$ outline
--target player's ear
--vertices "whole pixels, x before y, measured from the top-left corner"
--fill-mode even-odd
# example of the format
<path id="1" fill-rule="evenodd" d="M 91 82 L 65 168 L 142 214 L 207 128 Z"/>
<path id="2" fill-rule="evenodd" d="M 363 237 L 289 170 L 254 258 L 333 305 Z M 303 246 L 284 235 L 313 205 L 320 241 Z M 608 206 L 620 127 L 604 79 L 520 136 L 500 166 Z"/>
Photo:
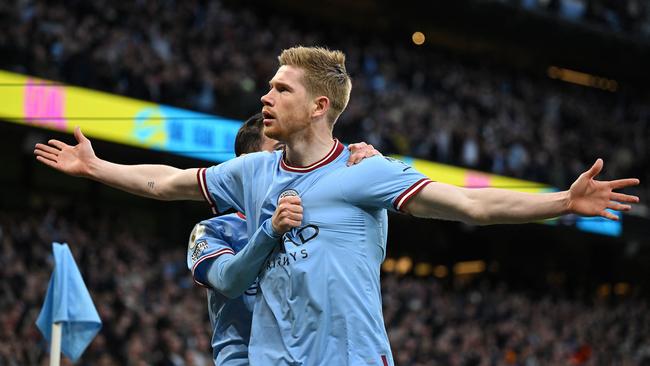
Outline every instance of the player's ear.
<path id="1" fill-rule="evenodd" d="M 314 100 L 312 112 L 312 117 L 314 118 L 318 118 L 326 115 L 329 110 L 330 106 L 330 101 L 328 97 L 324 96 L 320 96 L 315 98 L 314 99 Z"/>

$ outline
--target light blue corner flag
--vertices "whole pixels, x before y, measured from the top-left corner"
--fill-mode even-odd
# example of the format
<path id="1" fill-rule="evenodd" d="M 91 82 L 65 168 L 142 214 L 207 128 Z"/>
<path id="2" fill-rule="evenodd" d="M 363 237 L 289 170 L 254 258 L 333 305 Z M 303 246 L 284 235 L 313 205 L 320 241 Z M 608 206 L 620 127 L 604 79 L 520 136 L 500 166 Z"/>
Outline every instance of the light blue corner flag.
<path id="1" fill-rule="evenodd" d="M 45 300 L 43 306 L 36 322 L 37 326 L 45 338 L 50 342 L 52 335 L 52 324 L 60 322 L 62 326 L 61 337 L 61 351 L 75 363 L 101 328 L 101 321 L 70 250 L 67 244 L 53 243 L 53 250 L 55 265 L 49 284 Z"/>

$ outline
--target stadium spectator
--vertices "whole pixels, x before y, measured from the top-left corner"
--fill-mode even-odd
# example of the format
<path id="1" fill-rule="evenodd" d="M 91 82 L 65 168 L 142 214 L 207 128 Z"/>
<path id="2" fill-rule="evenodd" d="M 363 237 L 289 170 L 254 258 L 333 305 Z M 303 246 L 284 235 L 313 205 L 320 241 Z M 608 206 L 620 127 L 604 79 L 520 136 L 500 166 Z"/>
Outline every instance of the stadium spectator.
<path id="1" fill-rule="evenodd" d="M 192 278 L 185 268 L 185 247 L 157 238 L 154 234 L 106 213 L 98 215 L 88 207 L 75 211 L 64 207 L 59 209 L 1 212 L 0 217 L 0 276 L 3 280 L 0 289 L 0 365 L 45 365 L 49 349 L 34 324 L 43 300 L 52 267 L 50 244 L 55 240 L 69 242 L 103 322 L 102 330 L 82 357 L 80 365 L 211 365 L 209 336 L 211 331 L 205 308 L 204 291 L 192 285 Z M 650 318 L 647 300 L 633 297 L 612 301 L 597 298 L 576 299 L 539 293 L 523 293 L 509 290 L 506 284 L 483 281 L 443 281 L 433 278 L 405 277 L 384 273 L 382 283 L 384 317 L 397 364 L 404 366 L 443 365 L 601 365 L 605 364 L 642 365 L 650 363 Z"/>
<path id="2" fill-rule="evenodd" d="M 287 19 L 274 16 L 262 20 L 249 10 L 230 10 L 218 2 L 146 2 L 116 3 L 105 1 L 67 5 L 12 0 L 0 4 L 1 18 L 0 47 L 8 57 L 0 60 L 1 67 L 42 77 L 192 109 L 241 118 L 260 108 L 259 101 L 276 66 L 274 59 L 264 56 L 296 44 L 325 44 L 327 40 L 347 53 L 349 70 L 356 82 L 350 106 L 337 125 L 337 135 L 348 141 L 367 141 L 386 153 L 396 153 L 445 162 L 565 187 L 576 174 L 600 156 L 610 163 L 605 177 L 642 175 L 641 180 L 649 180 L 650 111 L 640 95 L 619 93 L 616 97 L 602 92 L 578 89 L 498 68 L 474 63 L 432 51 L 416 51 L 400 44 L 385 44 L 376 39 L 369 42 L 349 35 L 344 38 L 299 30 Z M 578 144 L 588 139 L 597 142 L 588 146 Z M 629 0 L 628 7 L 635 8 L 636 0 Z"/>
<path id="3" fill-rule="evenodd" d="M 9 0 L 0 3 L 0 67 L 7 69 L 120 94 L 228 116 L 243 117 L 256 109 L 277 64 L 268 55 L 295 44 L 329 43 L 346 51 L 354 83 L 352 102 L 338 124 L 337 135 L 348 141 L 365 140 L 386 153 L 400 153 L 549 183 L 563 187 L 598 155 L 609 161 L 605 177 L 639 175 L 642 180 L 650 181 L 650 112 L 641 95 L 612 94 L 575 88 L 494 66 L 485 66 L 434 51 L 416 52 L 402 45 L 362 41 L 350 35 L 343 39 L 299 30 L 289 19 L 272 16 L 265 20 L 248 11 L 227 9 L 219 2 L 147 2 L 71 1 L 65 6 L 48 2 Z M 51 209 L 44 214 L 0 212 L 0 278 L 0 365 L 31 365 L 44 363 L 48 349 L 34 325 L 51 272 L 50 243 L 54 240 L 70 242 L 105 326 L 84 356 L 82 364 L 117 365 L 209 365 L 210 361 L 209 328 L 202 291 L 193 287 L 184 267 L 184 248 L 149 233 L 143 233 L 107 215 L 92 216 Z M 383 279 L 384 315 L 398 365 L 585 364 L 644 364 L 650 362 L 650 322 L 645 301 L 633 299 L 613 306 L 602 302 L 591 303 L 512 292 L 501 286 L 479 284 L 448 288 L 436 280 L 388 276 Z M 591 21 L 617 25 L 623 29 L 650 35 L 649 5 L 637 0 L 619 2 L 589 0 L 583 16 Z M 163 244 L 177 249 L 160 252 L 153 250 Z M 597 142 L 587 147 L 579 143 L 587 138 Z"/>
<path id="4" fill-rule="evenodd" d="M 650 179 L 649 157 L 650 113 L 643 96 L 632 93 L 613 94 L 572 87 L 494 66 L 481 65 L 434 51 L 412 50 L 406 45 L 363 40 L 349 34 L 344 38 L 299 30 L 289 19 L 271 16 L 262 20 L 249 10 L 230 10 L 218 2 L 134 2 L 121 4 L 105 1 L 64 5 L 13 0 L 0 4 L 1 29 L 0 48 L 7 57 L 0 60 L 0 67 L 38 76 L 201 111 L 242 118 L 259 109 L 259 96 L 265 94 L 268 80 L 275 70 L 276 60 L 265 56 L 296 44 L 330 44 L 345 51 L 354 83 L 352 101 L 337 125 L 336 135 L 347 141 L 368 141 L 385 153 L 399 153 L 542 182 L 561 187 L 598 156 L 610 163 L 603 177 L 638 176 L 642 181 Z M 627 8 L 644 8 L 635 0 L 629 0 Z M 597 141 L 591 145 L 578 144 L 581 140 Z M 609 2 L 588 1 L 595 6 Z"/>

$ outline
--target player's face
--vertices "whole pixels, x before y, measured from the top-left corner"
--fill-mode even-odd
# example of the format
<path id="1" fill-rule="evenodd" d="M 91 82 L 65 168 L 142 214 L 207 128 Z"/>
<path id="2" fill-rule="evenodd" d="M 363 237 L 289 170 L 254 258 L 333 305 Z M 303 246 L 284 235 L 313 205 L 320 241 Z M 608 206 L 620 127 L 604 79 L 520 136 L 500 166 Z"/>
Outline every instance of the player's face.
<path id="1" fill-rule="evenodd" d="M 277 140 L 285 142 L 289 141 L 296 133 L 304 130 L 309 127 L 311 121 L 310 108 L 313 101 L 306 89 L 303 83 L 304 71 L 299 68 L 284 65 L 280 67 L 270 82 L 270 89 L 268 93 L 261 98 L 263 105 L 262 111 L 264 116 L 264 134 L 268 137 Z"/>

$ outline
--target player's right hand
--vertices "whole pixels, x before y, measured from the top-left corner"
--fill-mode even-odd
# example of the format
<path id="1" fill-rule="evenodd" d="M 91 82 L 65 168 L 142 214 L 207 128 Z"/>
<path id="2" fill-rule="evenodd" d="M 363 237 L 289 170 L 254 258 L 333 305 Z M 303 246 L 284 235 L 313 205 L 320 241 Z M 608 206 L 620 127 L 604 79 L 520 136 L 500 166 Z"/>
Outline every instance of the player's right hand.
<path id="1" fill-rule="evenodd" d="M 44 164 L 67 174 L 75 176 L 86 177 L 90 177 L 90 164 L 96 157 L 90 141 L 82 133 L 79 127 L 75 127 L 74 135 L 78 143 L 77 145 L 71 146 L 65 143 L 55 139 L 49 140 L 47 144 L 36 143 L 34 152 L 37 160 Z"/>
<path id="2" fill-rule="evenodd" d="M 303 216 L 303 210 L 300 197 L 296 196 L 289 196 L 280 198 L 278 205 L 272 217 L 272 226 L 275 233 L 281 235 L 295 227 L 299 227 L 301 224 Z"/>

